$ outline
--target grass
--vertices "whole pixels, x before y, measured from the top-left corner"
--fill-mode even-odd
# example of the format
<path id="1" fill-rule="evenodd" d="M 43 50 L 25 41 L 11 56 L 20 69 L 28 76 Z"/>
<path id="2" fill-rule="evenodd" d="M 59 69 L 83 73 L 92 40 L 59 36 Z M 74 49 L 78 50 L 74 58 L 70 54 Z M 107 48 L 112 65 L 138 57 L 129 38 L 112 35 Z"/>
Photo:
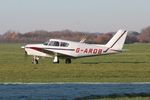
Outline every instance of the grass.
<path id="1" fill-rule="evenodd" d="M 31 57 L 24 58 L 24 51 L 20 48 L 22 44 L 0 44 L 0 81 L 1 83 L 6 82 L 150 82 L 150 44 L 131 44 L 125 45 L 125 49 L 129 49 L 128 50 L 124 52 L 119 54 L 102 56 L 88 58 L 74 59 L 72 64 L 65 64 L 63 59 L 60 64 L 54 64 L 52 63 L 52 59 L 48 58 L 41 58 L 39 64 L 34 66 L 31 62 Z"/>

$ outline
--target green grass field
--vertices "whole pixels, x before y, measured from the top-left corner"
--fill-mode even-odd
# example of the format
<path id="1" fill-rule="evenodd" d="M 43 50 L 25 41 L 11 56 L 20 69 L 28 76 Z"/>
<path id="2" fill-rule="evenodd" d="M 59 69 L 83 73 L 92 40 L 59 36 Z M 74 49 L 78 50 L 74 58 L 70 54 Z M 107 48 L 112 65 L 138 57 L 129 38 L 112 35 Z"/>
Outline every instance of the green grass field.
<path id="1" fill-rule="evenodd" d="M 76 59 L 72 60 L 72 64 L 66 64 L 65 65 L 64 60 L 59 60 L 62 62 L 59 64 L 54 64 L 52 63 L 52 59 L 48 58 L 41 58 L 38 65 L 33 65 L 31 62 L 31 57 L 24 58 L 24 50 L 21 49 L 21 44 L 0 44 L 0 81 L 1 83 L 6 82 L 150 82 L 150 44 L 131 44 L 125 45 L 124 49 L 128 49 L 128 50 L 124 52 L 119 54 L 102 56 L 86 58 Z"/>

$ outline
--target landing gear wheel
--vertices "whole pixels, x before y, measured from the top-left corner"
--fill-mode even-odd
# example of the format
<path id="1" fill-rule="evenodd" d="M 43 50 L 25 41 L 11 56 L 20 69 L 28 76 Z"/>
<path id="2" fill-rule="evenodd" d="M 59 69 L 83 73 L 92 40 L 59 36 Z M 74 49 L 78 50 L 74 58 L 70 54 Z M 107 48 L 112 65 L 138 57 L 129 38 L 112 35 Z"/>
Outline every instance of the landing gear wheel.
<path id="1" fill-rule="evenodd" d="M 71 59 L 70 58 L 66 58 L 65 62 L 66 64 L 70 64 L 71 63 Z"/>
<path id="2" fill-rule="evenodd" d="M 38 64 L 38 62 L 39 58 L 34 56 L 32 60 L 32 64 Z"/>

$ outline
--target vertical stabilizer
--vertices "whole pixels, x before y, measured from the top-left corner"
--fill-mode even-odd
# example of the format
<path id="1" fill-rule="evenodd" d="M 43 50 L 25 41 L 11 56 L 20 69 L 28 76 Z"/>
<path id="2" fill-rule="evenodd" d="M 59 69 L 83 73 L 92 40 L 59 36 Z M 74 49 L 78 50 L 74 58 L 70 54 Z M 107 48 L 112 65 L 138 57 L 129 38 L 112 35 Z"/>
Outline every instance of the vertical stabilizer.
<path id="1" fill-rule="evenodd" d="M 105 46 L 109 48 L 104 52 L 106 52 L 110 49 L 115 50 L 119 50 L 117 51 L 122 50 L 127 34 L 127 31 L 125 30 L 118 30 L 118 31 L 110 40 Z"/>

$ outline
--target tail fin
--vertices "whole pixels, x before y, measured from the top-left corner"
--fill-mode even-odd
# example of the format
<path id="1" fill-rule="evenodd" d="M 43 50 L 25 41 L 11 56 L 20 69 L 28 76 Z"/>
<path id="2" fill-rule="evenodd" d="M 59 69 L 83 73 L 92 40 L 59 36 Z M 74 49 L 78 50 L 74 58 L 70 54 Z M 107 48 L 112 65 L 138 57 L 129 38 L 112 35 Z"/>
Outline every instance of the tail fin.
<path id="1" fill-rule="evenodd" d="M 118 51 L 121 51 L 123 47 L 126 37 L 128 32 L 124 30 L 118 30 L 118 31 L 111 39 L 105 46 L 109 48 L 104 52 L 106 52 L 110 49 Z"/>

